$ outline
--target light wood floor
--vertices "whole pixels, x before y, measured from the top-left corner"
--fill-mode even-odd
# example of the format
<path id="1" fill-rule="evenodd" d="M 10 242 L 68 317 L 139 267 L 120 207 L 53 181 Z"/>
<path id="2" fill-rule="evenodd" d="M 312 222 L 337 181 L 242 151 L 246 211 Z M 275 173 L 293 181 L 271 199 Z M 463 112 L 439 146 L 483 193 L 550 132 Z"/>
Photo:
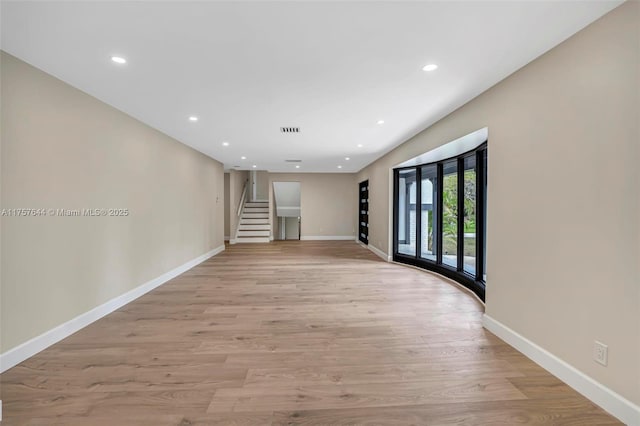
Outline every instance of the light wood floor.
<path id="1" fill-rule="evenodd" d="M 520 424 L 595 425 L 618 424 L 614 419 L 481 327 L 482 305 L 462 290 L 428 273 L 384 262 L 354 242 L 286 242 L 269 244 L 228 246 L 226 251 L 1 375 L 4 425 L 121 425 L 341 424 L 430 425 L 453 424 Z"/>

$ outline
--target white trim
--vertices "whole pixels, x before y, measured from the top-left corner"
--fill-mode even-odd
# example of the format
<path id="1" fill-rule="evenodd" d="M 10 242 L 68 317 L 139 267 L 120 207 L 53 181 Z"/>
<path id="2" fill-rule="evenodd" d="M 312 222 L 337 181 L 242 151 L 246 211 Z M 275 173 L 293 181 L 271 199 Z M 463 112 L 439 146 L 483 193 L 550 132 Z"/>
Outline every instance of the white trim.
<path id="1" fill-rule="evenodd" d="M 50 346 L 69 336 L 90 324 L 120 308 L 206 260 L 225 250 L 226 246 L 222 245 L 159 276 L 76 317 L 60 325 L 15 347 L 0 355 L 0 374 Z"/>
<path id="2" fill-rule="evenodd" d="M 392 261 L 391 257 L 378 248 L 370 244 L 365 246 L 366 247 L 371 251 L 380 257 L 384 260 L 388 262 Z"/>
<path id="3" fill-rule="evenodd" d="M 640 407 L 577 369 L 500 322 L 484 313 L 483 320 L 483 326 L 565 383 L 590 400 L 623 422 L 629 425 L 640 425 Z"/>
<path id="4" fill-rule="evenodd" d="M 300 240 L 345 240 L 354 241 L 355 238 L 352 234 L 351 236 L 302 236 L 301 235 Z"/>
<path id="5" fill-rule="evenodd" d="M 230 236 L 224 236 L 224 241 L 229 241 L 230 240 Z"/>
<path id="6" fill-rule="evenodd" d="M 413 166 L 432 163 L 448 159 L 468 152 L 476 148 L 488 140 L 488 127 L 484 127 L 471 133 L 439 146 L 429 151 L 393 166 L 394 169 L 397 168 Z"/>

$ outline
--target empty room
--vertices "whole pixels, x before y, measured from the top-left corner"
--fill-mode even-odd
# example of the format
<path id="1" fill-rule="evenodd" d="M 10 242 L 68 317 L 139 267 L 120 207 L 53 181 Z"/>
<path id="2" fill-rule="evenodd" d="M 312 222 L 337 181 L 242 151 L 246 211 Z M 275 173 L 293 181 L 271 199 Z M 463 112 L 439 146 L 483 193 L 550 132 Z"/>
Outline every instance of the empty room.
<path id="1" fill-rule="evenodd" d="M 1 1 L 0 14 L 0 424 L 5 425 L 561 425 L 640 425 L 640 0 L 533 1 Z"/>

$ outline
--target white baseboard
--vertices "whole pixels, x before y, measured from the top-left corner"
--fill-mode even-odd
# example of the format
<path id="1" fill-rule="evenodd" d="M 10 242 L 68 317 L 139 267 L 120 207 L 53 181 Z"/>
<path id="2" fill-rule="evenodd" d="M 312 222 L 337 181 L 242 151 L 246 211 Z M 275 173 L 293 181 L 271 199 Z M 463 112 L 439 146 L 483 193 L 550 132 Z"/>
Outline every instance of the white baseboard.
<path id="1" fill-rule="evenodd" d="M 355 237 L 353 236 L 301 236 L 300 240 L 346 240 L 353 241 Z"/>
<path id="2" fill-rule="evenodd" d="M 626 424 L 640 426 L 640 407 L 585 374 L 577 369 L 498 321 L 485 314 L 483 318 L 483 326 L 565 383 L 590 400 Z"/>
<path id="3" fill-rule="evenodd" d="M 377 255 L 385 261 L 390 262 L 392 259 L 392 257 L 387 255 L 387 254 L 378 248 L 370 244 L 365 246 L 376 255 Z"/>
<path id="4" fill-rule="evenodd" d="M 229 241 L 230 240 L 230 236 L 224 236 L 224 241 Z"/>
<path id="5" fill-rule="evenodd" d="M 224 250 L 226 246 L 222 245 L 157 277 L 78 316 L 54 328 L 15 347 L 0 355 L 0 373 L 1 373 L 31 357 L 41 351 L 65 338 L 145 294 Z"/>

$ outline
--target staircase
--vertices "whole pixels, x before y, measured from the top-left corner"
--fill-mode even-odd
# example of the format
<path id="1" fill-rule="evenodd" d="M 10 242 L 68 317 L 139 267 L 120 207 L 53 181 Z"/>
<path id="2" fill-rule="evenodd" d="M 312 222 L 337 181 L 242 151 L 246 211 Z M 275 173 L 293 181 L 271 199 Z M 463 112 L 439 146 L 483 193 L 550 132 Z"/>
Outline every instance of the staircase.
<path id="1" fill-rule="evenodd" d="M 270 242 L 270 224 L 269 205 L 268 201 L 256 201 L 252 202 L 246 202 L 242 211 L 235 241 L 237 243 L 266 243 Z"/>

